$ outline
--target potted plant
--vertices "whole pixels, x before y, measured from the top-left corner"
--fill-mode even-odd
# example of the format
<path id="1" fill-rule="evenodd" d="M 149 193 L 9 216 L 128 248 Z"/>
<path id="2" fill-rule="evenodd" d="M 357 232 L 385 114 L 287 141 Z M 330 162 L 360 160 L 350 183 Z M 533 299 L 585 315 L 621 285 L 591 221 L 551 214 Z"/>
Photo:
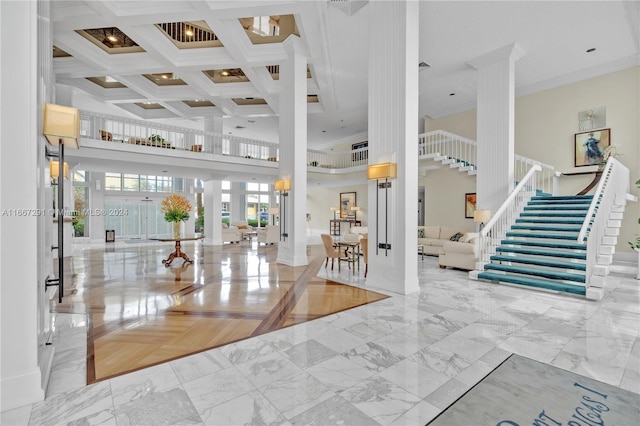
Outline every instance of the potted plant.
<path id="1" fill-rule="evenodd" d="M 164 214 L 165 221 L 173 223 L 173 230 L 174 238 L 180 238 L 180 232 L 181 222 L 185 221 L 189 219 L 189 213 L 191 210 L 191 205 L 185 197 L 177 194 L 170 194 L 161 202 L 161 210 Z"/>
<path id="2" fill-rule="evenodd" d="M 150 141 L 155 142 L 159 142 L 161 143 L 165 141 L 165 139 L 159 135 L 155 134 L 153 134 L 148 137 L 149 142 Z"/>

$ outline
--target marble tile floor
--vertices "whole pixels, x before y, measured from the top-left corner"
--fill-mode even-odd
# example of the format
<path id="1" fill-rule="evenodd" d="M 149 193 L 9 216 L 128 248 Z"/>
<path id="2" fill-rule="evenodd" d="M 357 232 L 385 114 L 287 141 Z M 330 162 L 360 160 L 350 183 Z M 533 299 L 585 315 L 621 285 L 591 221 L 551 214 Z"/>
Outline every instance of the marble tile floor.
<path id="1" fill-rule="evenodd" d="M 61 424 L 166 425 L 172 424 L 219 425 L 337 425 L 422 425 L 430 421 L 513 352 L 640 394 L 640 283 L 630 268 L 618 268 L 608 277 L 604 300 L 595 302 L 576 297 L 468 280 L 466 271 L 439 269 L 435 256 L 418 260 L 420 292 L 405 296 L 398 295 L 373 303 L 87 386 L 84 385 L 82 338 L 87 326 L 84 315 L 56 314 L 56 333 L 60 344 L 45 401 L 2 413 L 1 425 L 53 425 Z M 366 287 L 362 274 L 320 268 L 319 276 L 352 285 Z"/>

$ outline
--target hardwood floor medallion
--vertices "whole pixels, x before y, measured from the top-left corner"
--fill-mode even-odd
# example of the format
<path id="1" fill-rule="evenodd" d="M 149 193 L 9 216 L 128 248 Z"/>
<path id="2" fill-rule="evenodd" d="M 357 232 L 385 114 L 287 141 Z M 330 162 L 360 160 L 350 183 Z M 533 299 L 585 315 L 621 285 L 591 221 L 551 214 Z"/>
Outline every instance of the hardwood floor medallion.
<path id="1" fill-rule="evenodd" d="M 383 299 L 389 296 L 316 277 L 325 258 L 322 246 L 308 246 L 309 266 L 291 267 L 275 263 L 278 246 L 258 247 L 248 244 L 205 247 L 198 243 L 184 245 L 195 264 L 165 266 L 160 262 L 166 255 L 166 247 L 162 245 L 121 246 L 115 249 L 90 249 L 73 258 L 67 267 L 66 294 L 61 304 L 54 303 L 51 310 L 58 312 L 87 314 L 90 324 L 87 340 L 87 385 L 95 382 L 262 334 Z"/>

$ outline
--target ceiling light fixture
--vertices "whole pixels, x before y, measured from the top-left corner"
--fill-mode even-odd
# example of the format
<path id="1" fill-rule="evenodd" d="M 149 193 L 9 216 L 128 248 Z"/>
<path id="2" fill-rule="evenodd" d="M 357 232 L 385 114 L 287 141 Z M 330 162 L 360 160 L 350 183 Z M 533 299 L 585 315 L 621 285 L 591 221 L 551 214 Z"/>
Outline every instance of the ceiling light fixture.
<path id="1" fill-rule="evenodd" d="M 455 93 L 450 93 L 449 96 L 455 96 Z"/>
<path id="2" fill-rule="evenodd" d="M 225 70 L 222 70 L 221 73 L 222 76 L 228 76 L 230 75 L 229 71 Z"/>
<path id="3" fill-rule="evenodd" d="M 194 35 L 194 33 L 192 29 L 187 29 L 185 32 L 186 35 L 190 37 Z"/>

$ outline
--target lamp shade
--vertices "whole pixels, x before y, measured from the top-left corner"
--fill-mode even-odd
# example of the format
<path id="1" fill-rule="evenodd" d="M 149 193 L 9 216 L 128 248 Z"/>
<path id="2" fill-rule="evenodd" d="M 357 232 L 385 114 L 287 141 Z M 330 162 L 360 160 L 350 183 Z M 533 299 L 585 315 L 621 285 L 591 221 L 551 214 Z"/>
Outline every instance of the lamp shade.
<path id="1" fill-rule="evenodd" d="M 290 190 L 291 184 L 290 185 L 290 180 L 279 180 L 275 181 L 274 186 L 276 191 L 286 191 Z"/>
<path id="2" fill-rule="evenodd" d="M 369 180 L 377 179 L 394 178 L 397 176 L 397 164 L 395 163 L 387 162 L 373 165 L 369 165 L 367 169 L 367 175 Z"/>
<path id="3" fill-rule="evenodd" d="M 358 206 L 352 206 L 351 209 L 353 211 L 360 211 L 361 208 Z"/>
<path id="4" fill-rule="evenodd" d="M 268 209 L 268 213 L 272 215 L 278 215 L 279 213 L 279 208 L 277 207 L 271 207 Z"/>
<path id="5" fill-rule="evenodd" d="M 78 110 L 75 108 L 46 103 L 43 108 L 43 116 L 42 118 L 43 128 L 42 132 L 51 145 L 58 145 L 62 140 L 65 146 L 79 148 L 80 128 L 80 119 Z"/>
<path id="6" fill-rule="evenodd" d="M 340 210 L 339 207 L 330 207 L 330 210 L 333 211 L 338 211 Z"/>
<path id="7" fill-rule="evenodd" d="M 51 179 L 58 179 L 60 174 L 59 167 L 59 162 L 57 161 L 52 160 L 51 162 L 50 160 L 50 175 Z M 67 162 L 64 162 L 63 167 L 63 173 L 64 179 L 69 179 L 69 167 Z"/>
<path id="8" fill-rule="evenodd" d="M 491 211 L 489 210 L 475 210 L 474 213 L 474 219 L 473 217 L 474 222 L 479 223 L 486 223 L 490 220 L 491 216 Z"/>

